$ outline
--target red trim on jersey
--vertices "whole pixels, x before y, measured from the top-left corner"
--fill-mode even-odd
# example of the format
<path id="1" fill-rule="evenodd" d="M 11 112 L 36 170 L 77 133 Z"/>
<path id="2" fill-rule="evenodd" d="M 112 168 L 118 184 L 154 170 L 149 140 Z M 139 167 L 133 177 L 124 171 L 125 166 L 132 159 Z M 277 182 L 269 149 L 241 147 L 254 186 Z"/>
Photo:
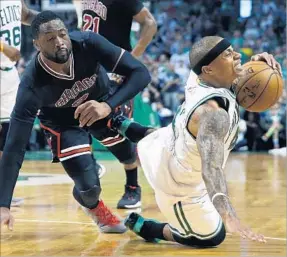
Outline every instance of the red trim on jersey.
<path id="1" fill-rule="evenodd" d="M 61 158 L 73 155 L 77 153 L 80 153 L 90 151 L 92 150 L 91 146 L 72 150 L 65 153 L 61 153 L 61 148 L 60 144 L 61 140 L 61 134 L 55 131 L 50 128 L 45 126 L 41 123 L 40 122 L 40 127 L 48 131 L 52 134 L 56 136 L 57 140 L 57 157 L 60 158 Z"/>

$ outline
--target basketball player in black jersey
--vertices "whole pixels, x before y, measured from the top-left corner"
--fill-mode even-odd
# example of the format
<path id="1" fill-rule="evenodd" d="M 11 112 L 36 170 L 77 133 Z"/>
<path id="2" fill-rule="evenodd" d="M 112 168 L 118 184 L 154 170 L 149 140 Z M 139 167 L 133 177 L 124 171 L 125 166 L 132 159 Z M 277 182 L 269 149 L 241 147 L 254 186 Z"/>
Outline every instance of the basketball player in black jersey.
<path id="1" fill-rule="evenodd" d="M 107 129 L 107 123 L 116 108 L 132 98 L 147 86 L 150 81 L 150 75 L 145 66 L 137 60 L 127 51 L 114 45 L 98 34 L 89 32 L 74 32 L 69 35 L 62 20 L 52 12 L 46 11 L 37 15 L 31 26 L 35 46 L 39 52 L 31 61 L 24 73 L 18 90 L 16 103 L 13 111 L 9 130 L 0 165 L 0 216 L 1 224 L 7 224 L 9 228 L 13 228 L 13 218 L 9 210 L 15 185 L 24 157 L 26 146 L 29 139 L 34 120 L 40 109 L 39 119 L 50 141 L 54 159 L 60 160 L 64 168 L 75 184 L 73 191 L 73 196 L 98 225 L 101 231 L 107 233 L 122 233 L 126 231 L 126 227 L 104 204 L 100 197 L 101 189 L 98 174 L 98 168 L 91 152 L 91 134 L 97 138 L 110 133 Z M 125 76 L 125 80 L 120 87 L 113 88 L 106 74 L 106 70 Z M 85 106 L 85 110 L 81 110 L 80 106 Z M 89 113 L 93 113 L 92 117 Z"/>
<path id="2" fill-rule="evenodd" d="M 141 56 L 152 39 L 156 32 L 157 28 L 155 20 L 147 8 L 145 8 L 140 0 L 74 0 L 78 14 L 79 24 L 82 20 L 82 30 L 86 31 L 88 30 L 100 34 L 116 45 L 130 52 L 133 56 L 137 57 Z M 124 166 L 126 173 L 126 179 L 125 192 L 117 206 L 119 208 L 136 208 L 141 206 L 141 189 L 138 184 L 136 155 L 135 150 L 135 145 L 121 136 L 116 134 L 113 139 L 109 133 L 105 136 L 107 137 L 97 138 L 100 142 L 110 150 Z M 141 27 L 140 38 L 136 46 L 132 50 L 130 39 L 131 28 L 133 20 L 137 21 Z M 132 102 L 130 102 L 124 112 L 127 117 L 131 117 L 133 110 Z M 118 81 L 122 79 L 115 74 L 109 74 L 111 79 Z"/>

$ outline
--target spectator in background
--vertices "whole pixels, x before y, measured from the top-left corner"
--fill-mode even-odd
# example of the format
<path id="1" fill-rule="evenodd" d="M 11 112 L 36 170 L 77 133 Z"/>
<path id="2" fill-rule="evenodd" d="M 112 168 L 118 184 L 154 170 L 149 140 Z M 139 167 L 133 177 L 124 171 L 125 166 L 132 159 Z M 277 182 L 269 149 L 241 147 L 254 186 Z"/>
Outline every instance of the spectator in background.
<path id="1" fill-rule="evenodd" d="M 164 105 L 168 108 L 174 113 L 175 113 L 177 109 L 180 104 L 178 97 L 178 93 L 180 89 L 181 83 L 181 81 L 179 75 L 175 73 L 174 66 L 170 64 L 168 64 L 166 72 L 164 78 L 163 78 L 161 91 L 163 98 Z"/>
<path id="2" fill-rule="evenodd" d="M 260 125 L 263 131 L 263 135 L 261 137 L 260 143 L 258 146 L 258 150 L 262 151 L 266 151 L 272 149 L 277 149 L 281 147 L 286 146 L 286 138 L 284 138 L 284 134 L 286 134 L 286 126 L 285 127 L 285 132 L 284 129 L 284 123 L 287 124 L 284 120 L 285 117 L 286 119 L 286 110 L 282 109 L 279 103 L 270 108 L 271 109 L 266 112 L 261 114 Z"/>
<path id="3" fill-rule="evenodd" d="M 240 30 L 235 30 L 233 34 L 233 36 L 231 40 L 231 44 L 234 46 L 235 45 L 239 47 L 239 48 L 243 47 L 244 40 L 242 34 Z"/>
<path id="4" fill-rule="evenodd" d="M 188 78 L 190 71 L 190 69 L 188 69 L 188 66 L 186 66 L 184 61 L 182 60 L 180 60 L 180 61 L 176 63 L 174 70 L 177 75 L 179 76 L 180 80 L 180 84 L 183 85 L 184 85 Z"/>
<path id="5" fill-rule="evenodd" d="M 260 116 L 258 113 L 254 113 L 246 111 L 245 112 L 243 118 L 246 122 L 246 129 L 245 138 L 247 143 L 248 151 L 256 151 L 257 149 L 257 141 L 261 134 L 260 128 L 259 126 Z"/>
<path id="6" fill-rule="evenodd" d="M 262 10 L 263 14 L 267 14 L 271 11 L 275 11 L 273 12 L 277 11 L 277 8 L 274 2 L 274 1 L 267 0 L 263 0 L 262 6 Z"/>
<path id="7" fill-rule="evenodd" d="M 162 127 L 164 127 L 171 123 L 174 115 L 173 116 L 173 112 L 169 109 L 163 106 L 162 102 L 156 102 L 155 105 L 155 109 L 158 113 L 160 121 Z"/>
<path id="8" fill-rule="evenodd" d="M 202 31 L 201 33 L 201 37 L 210 36 L 212 36 L 218 34 L 218 27 L 209 19 L 208 19 L 204 21 Z"/>
<path id="9" fill-rule="evenodd" d="M 233 150 L 236 151 L 240 151 L 242 148 L 247 146 L 247 141 L 244 135 L 245 135 L 247 128 L 246 121 L 242 119 L 239 122 L 238 127 L 239 131 L 238 129 L 238 138 L 235 146 Z"/>
<path id="10" fill-rule="evenodd" d="M 186 52 L 185 47 L 183 41 L 179 43 L 178 47 L 175 52 L 171 55 L 170 59 L 170 63 L 176 67 L 181 60 L 187 68 L 189 65 L 189 48 Z"/>

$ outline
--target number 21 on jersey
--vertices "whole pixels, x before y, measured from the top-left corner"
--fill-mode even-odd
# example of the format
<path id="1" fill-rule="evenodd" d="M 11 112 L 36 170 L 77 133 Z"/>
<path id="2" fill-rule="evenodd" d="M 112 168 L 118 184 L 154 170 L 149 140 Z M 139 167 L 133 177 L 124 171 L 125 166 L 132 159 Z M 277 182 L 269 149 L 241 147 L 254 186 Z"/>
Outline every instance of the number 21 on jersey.
<path id="1" fill-rule="evenodd" d="M 98 17 L 93 17 L 92 15 L 88 14 L 84 14 L 83 17 L 83 23 L 84 21 L 83 27 L 83 31 L 89 31 L 87 30 L 97 33 L 99 33 L 99 28 L 100 18 Z"/>

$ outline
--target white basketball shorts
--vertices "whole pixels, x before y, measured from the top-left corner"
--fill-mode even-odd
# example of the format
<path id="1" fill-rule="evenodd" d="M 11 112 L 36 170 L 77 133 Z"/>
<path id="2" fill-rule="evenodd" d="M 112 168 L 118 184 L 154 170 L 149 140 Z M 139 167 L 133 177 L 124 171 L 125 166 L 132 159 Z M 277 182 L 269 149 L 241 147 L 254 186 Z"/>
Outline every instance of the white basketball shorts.
<path id="1" fill-rule="evenodd" d="M 0 74 L 1 78 L 0 83 L 1 88 L 0 89 L 0 122 L 10 121 L 10 116 L 15 104 L 16 97 L 19 84 L 20 84 L 20 80 L 18 72 L 15 66 L 11 69 L 13 70 L 5 71 L 0 70 Z"/>

